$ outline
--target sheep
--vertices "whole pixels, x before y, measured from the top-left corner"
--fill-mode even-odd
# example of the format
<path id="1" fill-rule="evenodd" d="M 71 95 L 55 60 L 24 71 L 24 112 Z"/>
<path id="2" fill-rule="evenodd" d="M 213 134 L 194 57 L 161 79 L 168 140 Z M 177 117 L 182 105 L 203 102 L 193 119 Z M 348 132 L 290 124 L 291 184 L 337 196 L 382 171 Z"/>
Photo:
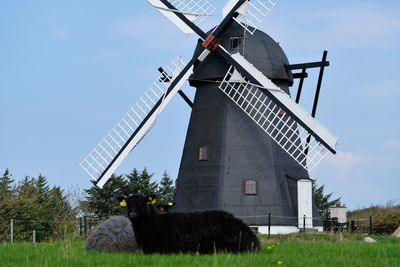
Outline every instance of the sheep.
<path id="1" fill-rule="evenodd" d="M 86 241 L 86 250 L 94 250 L 104 252 L 132 252 L 140 250 L 137 245 L 135 235 L 132 226 L 131 221 L 127 217 L 123 216 L 112 216 L 105 221 L 94 228 L 91 232 Z"/>
<path id="2" fill-rule="evenodd" d="M 231 214 L 224 211 L 210 211 L 186 213 L 171 213 L 159 214 L 152 206 L 154 199 L 154 195 L 145 196 L 138 194 L 131 194 L 118 198 L 123 206 L 127 206 L 128 216 L 131 221 L 136 237 L 137 243 L 145 254 L 156 253 L 192 253 L 209 254 L 217 252 L 254 252 L 259 251 L 260 247 L 259 241 L 256 236 L 247 225 L 240 220 L 236 218 Z"/>

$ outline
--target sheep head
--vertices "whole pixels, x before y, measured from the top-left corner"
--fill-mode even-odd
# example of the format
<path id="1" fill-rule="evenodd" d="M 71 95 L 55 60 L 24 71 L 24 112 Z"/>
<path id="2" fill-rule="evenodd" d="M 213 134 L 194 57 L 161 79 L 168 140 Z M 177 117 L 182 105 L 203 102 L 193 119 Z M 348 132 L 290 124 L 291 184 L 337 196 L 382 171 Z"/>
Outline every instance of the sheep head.
<path id="1" fill-rule="evenodd" d="M 134 194 L 132 193 L 125 196 L 118 197 L 119 203 L 120 201 L 120 206 L 125 207 L 127 207 L 128 212 L 128 216 L 130 219 L 134 219 L 138 217 L 147 216 L 151 215 L 151 214 L 153 210 L 152 205 L 156 205 L 156 197 L 157 196 L 153 195 L 144 196 L 140 194 Z"/>

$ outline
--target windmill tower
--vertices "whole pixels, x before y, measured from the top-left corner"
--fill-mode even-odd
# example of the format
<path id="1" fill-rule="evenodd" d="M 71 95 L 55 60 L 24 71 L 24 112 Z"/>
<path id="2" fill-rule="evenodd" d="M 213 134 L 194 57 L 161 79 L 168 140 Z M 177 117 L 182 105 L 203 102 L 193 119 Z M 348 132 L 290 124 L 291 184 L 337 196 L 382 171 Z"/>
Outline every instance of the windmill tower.
<path id="1" fill-rule="evenodd" d="M 327 65 L 326 54 L 322 62 L 291 65 L 279 45 L 266 34 L 257 30 L 255 22 L 260 22 L 272 9 L 277 1 L 269 0 L 229 0 L 223 10 L 223 21 L 206 35 L 197 25 L 215 10 L 207 0 L 147 0 L 185 33 L 196 33 L 201 38 L 192 58 L 187 65 L 179 58 L 166 67 L 157 69 L 160 73 L 150 87 L 121 120 L 80 164 L 101 188 L 122 161 L 144 136 L 175 94 L 179 93 L 193 109 L 190 120 L 177 181 L 176 204 L 174 211 L 190 211 L 216 209 L 227 210 L 252 225 L 267 225 L 268 213 L 275 215 L 274 224 L 287 227 L 302 226 L 313 227 L 312 217 L 315 212 L 312 205 L 311 184 L 308 173 L 330 152 L 335 153 L 337 138 L 319 123 L 313 116 L 304 111 L 289 95 L 289 88 L 293 83 L 293 78 L 301 78 L 297 99 L 300 95 L 307 68 L 320 66 L 323 74 L 323 67 Z M 180 89 L 187 79 L 197 89 L 193 103 Z M 294 69 L 302 69 L 301 73 L 291 74 Z M 298 218 L 306 216 L 307 221 Z M 322 75 L 320 75 L 318 93 Z"/>

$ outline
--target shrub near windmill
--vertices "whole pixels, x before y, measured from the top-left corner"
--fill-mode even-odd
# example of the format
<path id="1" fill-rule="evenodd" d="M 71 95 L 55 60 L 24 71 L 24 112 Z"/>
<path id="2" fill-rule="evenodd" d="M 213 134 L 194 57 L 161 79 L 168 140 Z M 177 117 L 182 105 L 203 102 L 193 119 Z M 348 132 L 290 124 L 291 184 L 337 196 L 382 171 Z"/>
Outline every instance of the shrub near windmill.
<path id="1" fill-rule="evenodd" d="M 197 211 L 221 209 L 243 218 L 246 223 L 260 226 L 259 231 L 265 231 L 267 222 L 266 212 L 275 215 L 273 224 L 286 227 L 286 232 L 299 230 L 294 225 L 310 228 L 314 226 L 311 217 L 319 216 L 312 203 L 311 181 L 308 174 L 329 152 L 335 153 L 337 138 L 314 118 L 319 96 L 324 68 L 329 65 L 326 51 L 321 62 L 316 62 L 290 65 L 285 53 L 272 38 L 257 29 L 257 24 L 275 7 L 276 1 L 268 0 L 229 0 L 223 10 L 223 21 L 207 34 L 197 25 L 215 10 L 207 0 L 185 1 L 148 0 L 149 2 L 185 33 L 196 33 L 199 37 L 199 43 L 191 60 L 186 65 L 180 57 L 165 67 L 157 68 L 160 73 L 143 96 L 80 164 L 101 188 L 127 155 L 141 140 L 176 93 L 180 94 L 192 110 L 177 181 L 174 211 Z M 304 80 L 307 76 L 307 68 L 320 68 L 315 100 L 311 115 L 298 105 Z M 193 102 L 180 89 L 187 79 L 197 89 Z M 289 97 L 289 88 L 296 77 L 300 79 L 296 102 Z M 303 226 L 303 214 L 308 218 Z M 291 72 L 300 69 L 300 73 Z"/>

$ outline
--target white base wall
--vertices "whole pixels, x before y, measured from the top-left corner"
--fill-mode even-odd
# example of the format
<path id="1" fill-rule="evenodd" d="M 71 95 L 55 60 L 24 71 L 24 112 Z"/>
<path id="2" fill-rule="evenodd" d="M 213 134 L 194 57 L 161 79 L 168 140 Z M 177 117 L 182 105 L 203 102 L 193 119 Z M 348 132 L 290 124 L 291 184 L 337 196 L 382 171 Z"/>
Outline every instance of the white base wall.
<path id="1" fill-rule="evenodd" d="M 316 227 L 316 226 L 312 228 L 315 229 L 319 232 L 323 232 L 323 226 L 318 226 Z"/>
<path id="2" fill-rule="evenodd" d="M 300 229 L 298 227 L 294 226 L 271 226 L 270 229 L 272 235 L 279 234 L 287 234 L 296 233 L 300 232 Z M 268 226 L 249 226 L 252 227 L 258 228 L 258 232 L 262 234 L 268 234 Z M 323 227 L 321 226 L 316 227 L 310 228 L 316 230 L 319 232 L 323 232 Z"/>
<path id="3" fill-rule="evenodd" d="M 313 218 L 312 195 L 312 183 L 310 179 L 301 179 L 297 181 L 298 193 L 298 225 L 301 229 L 303 227 L 305 222 L 305 228 L 313 228 L 313 223 L 312 218 Z M 304 221 L 304 216 L 306 217 Z"/>

